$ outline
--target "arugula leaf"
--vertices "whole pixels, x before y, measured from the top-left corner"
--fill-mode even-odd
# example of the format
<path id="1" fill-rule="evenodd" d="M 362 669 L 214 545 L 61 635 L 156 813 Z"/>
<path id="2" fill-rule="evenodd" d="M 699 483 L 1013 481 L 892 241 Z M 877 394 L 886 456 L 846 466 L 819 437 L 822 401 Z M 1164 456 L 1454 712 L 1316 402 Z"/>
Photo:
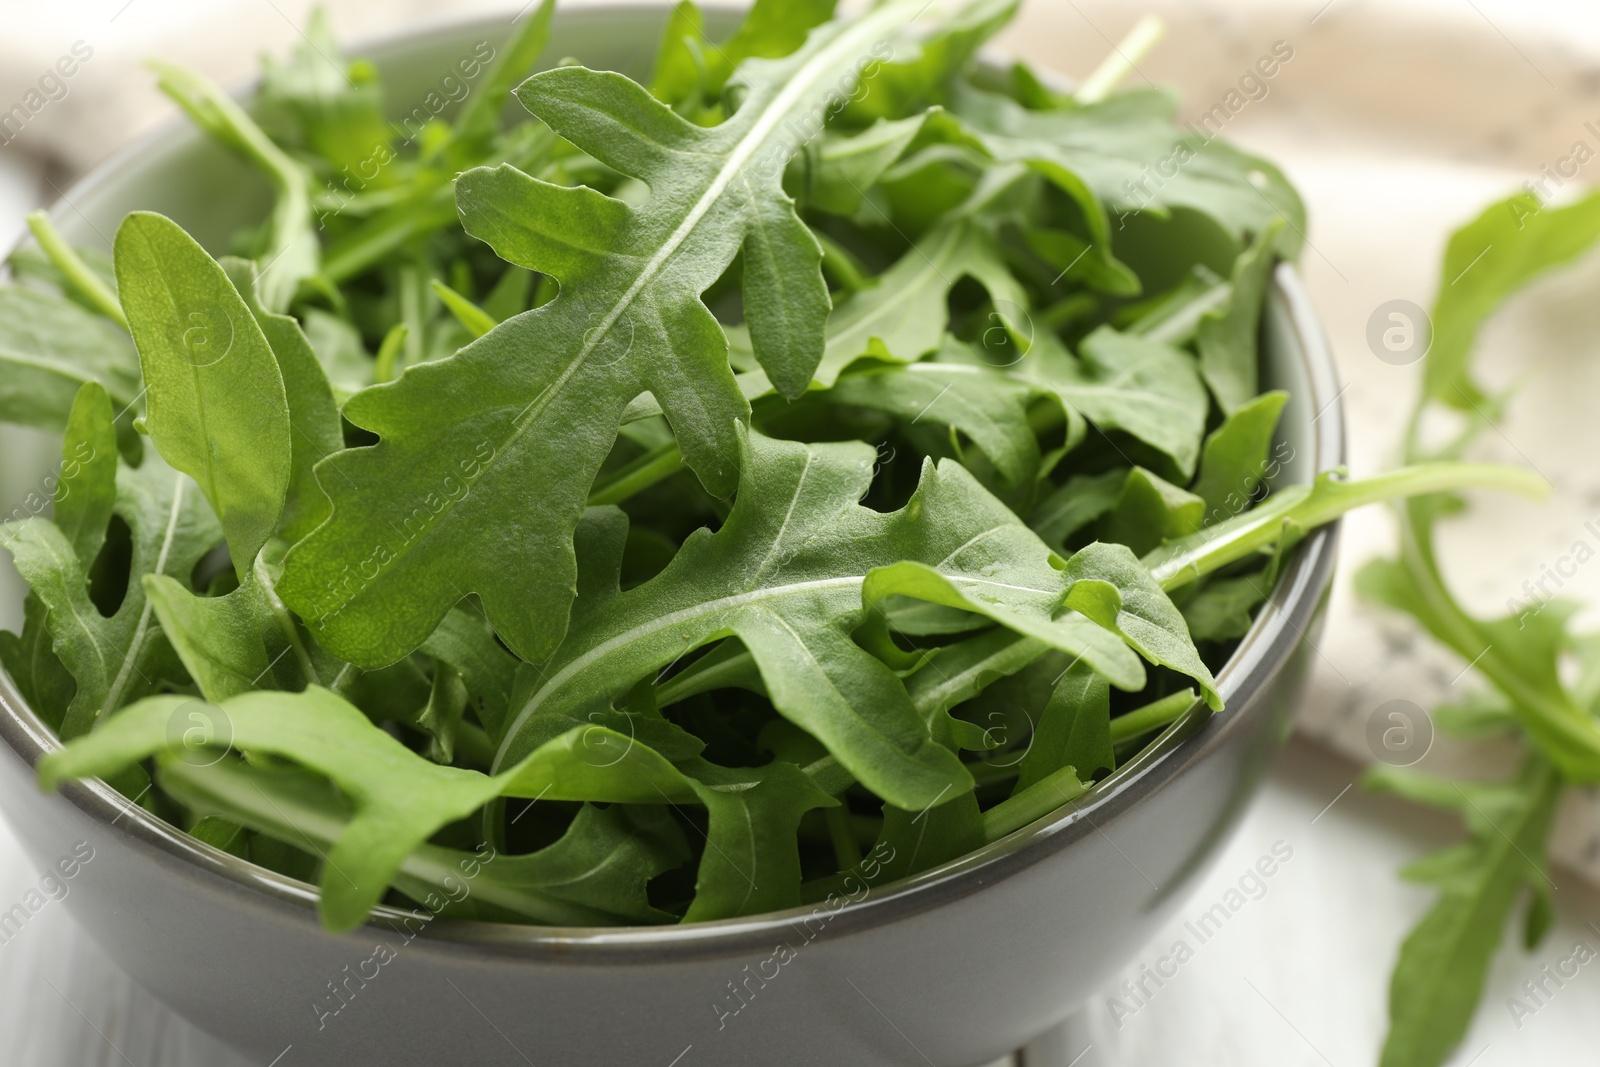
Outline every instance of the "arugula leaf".
<path id="1" fill-rule="evenodd" d="M 55 521 L 65 541 L 80 560 L 94 560 L 101 550 L 115 504 L 118 460 L 110 398 L 102 386 L 91 381 L 83 386 L 74 400 L 63 437 L 62 462 L 54 493 Z M 48 608 L 36 593 L 29 593 L 24 602 L 24 623 L 20 634 L 0 633 L 0 662 L 15 682 L 24 700 L 59 734 L 77 684 L 54 650 L 48 623 Z M 8 550 L 16 531 L 7 529 L 1 535 Z"/>
<path id="2" fill-rule="evenodd" d="M 1049 562 L 1050 553 L 1011 512 L 993 500 L 956 464 L 925 468 L 918 492 L 906 509 L 886 517 L 855 504 L 870 482 L 872 450 L 861 444 L 804 446 L 750 435 L 744 449 L 742 483 L 734 508 L 719 533 L 692 536 L 662 574 L 632 591 L 616 592 L 623 528 L 616 518 L 595 517 L 595 579 L 585 584 L 566 644 L 541 665 L 541 683 L 516 713 L 495 764 L 512 763 L 536 743 L 539 719 L 610 704 L 642 677 L 723 636 L 738 636 L 754 657 L 777 710 L 818 739 L 854 775 L 880 796 L 912 810 L 971 782 L 958 760 L 934 742 L 894 673 L 849 637 L 875 602 L 891 594 L 909 594 L 982 614 L 1095 662 L 1131 689 L 1143 682 L 1138 661 L 1116 638 L 1083 619 L 1053 616 L 1065 587 Z"/>
<path id="3" fill-rule="evenodd" d="M 313 688 L 294 696 L 269 692 L 244 692 L 218 705 L 233 747 L 245 753 L 286 757 L 340 784 L 356 810 L 325 859 L 320 909 L 330 928 L 344 930 L 361 923 L 405 858 L 446 823 L 468 816 L 498 795 L 500 783 L 480 774 L 429 763 L 372 725 L 365 715 L 327 691 Z M 182 762 L 182 746 L 175 753 L 167 736 L 169 720 L 193 698 L 154 696 L 124 709 L 75 746 L 46 757 L 39 770 L 47 789 L 66 777 L 103 773 L 164 752 L 167 762 Z"/>
<path id="4" fill-rule="evenodd" d="M 24 600 L 24 623 L 20 633 L 0 632 L 0 664 L 13 681 L 20 696 L 44 723 L 59 734 L 68 706 L 72 699 L 76 683 L 53 649 L 48 627 L 48 609 L 38 596 L 30 593 Z"/>
<path id="5" fill-rule="evenodd" d="M 138 359 L 128 339 L 109 322 L 60 297 L 12 286 L 0 286 L 0 420 L 55 432 L 64 430 L 78 391 L 85 383 L 96 382 L 104 387 L 118 411 L 129 410 L 139 397 Z M 135 447 L 130 425 L 120 431 L 125 451 Z"/>
<path id="6" fill-rule="evenodd" d="M 1243 637 L 1252 625 L 1254 608 L 1264 602 L 1272 584 L 1265 576 L 1257 574 L 1209 580 L 1200 585 L 1193 595 L 1179 604 L 1194 641 L 1226 641 Z"/>
<path id="7" fill-rule="evenodd" d="M 132 213 L 120 225 L 115 244 L 120 296 L 128 317 L 145 375 L 148 412 L 143 422 L 166 462 L 195 478 L 224 527 L 235 568 L 242 577 L 278 525 L 292 473 L 292 440 L 286 388 L 272 349 L 252 313 L 223 270 L 193 239 L 168 218 L 150 213 Z"/>
<path id="8" fill-rule="evenodd" d="M 1115 506 L 1127 477 L 1123 471 L 1115 470 L 1096 475 L 1074 475 L 1037 504 L 1028 517 L 1029 524 L 1040 537 L 1058 551 L 1064 551 L 1065 542 L 1074 534 L 1088 526 Z"/>
<path id="9" fill-rule="evenodd" d="M 827 322 L 826 352 L 814 376 L 821 385 L 833 385 L 842 371 L 864 355 L 910 364 L 941 347 L 949 324 L 948 300 L 955 284 L 971 276 L 985 287 L 998 306 L 1024 310 L 1029 300 L 1002 259 L 997 242 L 987 225 L 972 217 L 970 204 L 959 216 L 933 230 L 882 275 L 874 287 L 842 300 Z M 1004 330 L 1013 324 L 1003 317 L 994 320 Z"/>
<path id="10" fill-rule="evenodd" d="M 49 520 L 37 517 L 0 525 L 0 534 L 18 569 L 48 613 L 46 624 L 56 653 L 77 685 L 59 731 L 65 741 L 94 729 L 123 704 L 156 690 L 162 679 L 173 676 L 171 645 L 155 621 L 141 581 L 144 575 L 167 575 L 186 587 L 197 563 L 221 538 L 221 530 L 193 483 L 152 456 L 138 470 L 123 467 L 117 471 L 115 513 L 132 531 L 131 575 L 117 611 L 107 618 L 89 596 L 89 568 L 94 559 L 80 557 L 65 534 Z"/>
<path id="11" fill-rule="evenodd" d="M 1134 467 L 1128 471 L 1115 504 L 1099 523 L 1100 539 L 1127 545 L 1138 555 L 1146 554 L 1162 544 L 1189 536 L 1200 528 L 1206 502 L 1198 496 L 1168 482 L 1142 467 Z"/>
<path id="12" fill-rule="evenodd" d="M 472 852 L 424 844 L 407 856 L 394 876 L 394 887 L 442 918 L 525 921 L 564 926 L 601 926 L 672 921 L 675 917 L 649 905 L 644 886 L 656 875 L 682 865 L 688 857 L 682 833 L 655 809 L 618 806 L 602 809 L 585 805 L 559 840 L 532 854 L 506 855 L 486 845 Z M 160 786 L 194 810 L 212 813 L 317 854 L 327 855 L 350 820 L 349 805 L 322 778 L 297 770 L 254 766 L 244 761 L 222 760 L 214 764 L 176 760 L 161 765 Z"/>
<path id="13" fill-rule="evenodd" d="M 455 119 L 454 130 L 457 139 L 482 150 L 493 137 L 514 85 L 532 69 L 548 45 L 556 0 L 544 0 L 526 19 L 504 51 L 496 60 L 476 93 L 467 99 Z"/>
<path id="14" fill-rule="evenodd" d="M 1065 573 L 1070 582 L 1064 604 L 1125 637 L 1130 645 L 1152 662 L 1174 669 L 1198 682 L 1211 708 L 1220 710 L 1222 703 L 1209 670 L 1200 659 L 1181 615 L 1159 583 L 1127 546 L 1097 542 L 1086 547 L 1068 559 Z"/>
<path id="15" fill-rule="evenodd" d="M 940 32 L 910 46 L 875 50 L 870 54 L 879 62 L 864 68 L 859 98 L 852 97 L 849 113 L 853 118 L 901 118 L 930 101 L 953 75 L 967 64 L 984 44 L 1015 17 L 1020 0 L 980 0 L 956 11 Z"/>
<path id="16" fill-rule="evenodd" d="M 897 121 L 880 119 L 865 130 L 849 133 L 825 130 L 815 153 L 802 154 L 791 167 L 791 176 L 803 188 L 802 199 L 807 208 L 843 216 L 853 216 L 864 207 L 867 193 L 905 153 L 927 124 L 930 112 Z"/>
<path id="17" fill-rule="evenodd" d="M 313 7 L 300 41 L 285 63 L 268 58 L 263 61 L 262 84 L 254 105 L 262 128 L 279 145 L 311 155 L 340 182 L 385 185 L 393 178 L 373 165 L 390 149 L 390 128 L 384 117 L 382 91 L 374 68 L 367 61 L 346 61 L 330 27 L 325 10 Z"/>
<path id="18" fill-rule="evenodd" d="M 1431 779 L 1395 768 L 1377 768 L 1364 779 L 1367 786 L 1458 811 L 1471 829 L 1471 841 L 1420 860 L 1403 873 L 1408 879 L 1434 884 L 1441 890 L 1438 901 L 1405 940 L 1391 980 L 1389 1004 L 1390 1029 L 1380 1060 L 1380 1067 L 1427 1067 L 1443 1063 L 1465 1034 L 1508 917 L 1523 887 L 1542 887 L 1544 846 L 1563 784 L 1561 777 L 1545 760 L 1531 756 L 1515 781 L 1502 785 L 1461 784 Z"/>
<path id="19" fill-rule="evenodd" d="M 712 44 L 703 35 L 703 19 L 697 7 L 686 0 L 675 7 L 662 40 L 650 89 L 657 98 L 681 111 L 714 102 L 723 92 L 736 68 L 750 57 L 777 58 L 788 55 L 800 47 L 809 31 L 833 18 L 837 0 L 755 0 L 737 31 L 719 44 Z"/>
<path id="20" fill-rule="evenodd" d="M 81 560 L 93 560 L 100 552 L 116 502 L 118 458 L 112 398 L 100 384 L 91 382 L 81 387 L 73 402 L 63 435 L 63 457 L 54 497 L 54 521 Z"/>
<path id="21" fill-rule="evenodd" d="M 328 377 L 311 345 L 295 319 L 267 311 L 260 303 L 254 264 L 230 258 L 221 265 L 258 324 L 271 350 L 283 382 L 291 432 L 289 481 L 281 522 L 281 535 L 293 542 L 323 522 L 331 508 L 312 471 L 317 463 L 344 445 L 339 409 Z"/>
<path id="22" fill-rule="evenodd" d="M 1027 421 L 1027 407 L 1035 392 L 1029 385 L 973 365 L 923 361 L 905 366 L 869 366 L 841 377 L 829 395 L 836 402 L 884 412 L 912 425 L 921 422 L 950 427 L 966 435 L 994 466 L 1008 487 L 1029 486 L 1037 477 L 1042 458 L 1037 437 Z"/>
<path id="23" fill-rule="evenodd" d="M 1073 768 L 1079 778 L 1092 778 L 1099 770 L 1114 771 L 1116 763 L 1111 744 L 1110 690 L 1104 679 L 1080 662 L 1069 665 L 1059 679 L 1035 727 L 1030 745 L 1020 764 L 1020 771 L 1012 796 L 1018 795 L 1065 767 Z"/>
<path id="24" fill-rule="evenodd" d="M 1188 208 L 1212 218 L 1242 246 L 1249 236 L 1265 234 L 1281 218 L 1288 227 L 1276 236 L 1277 252 L 1288 257 L 1297 253 L 1305 223 L 1304 207 L 1297 193 L 1275 166 L 1194 132 L 1174 133 L 1175 97 L 1163 90 L 1129 90 L 1096 104 L 1055 111 L 1031 111 L 1004 95 L 961 85 L 953 95 L 950 109 L 977 133 L 996 160 L 1025 162 L 1040 169 L 1066 192 L 1081 203 L 1099 201 L 1098 213 L 1169 215 L 1174 208 Z M 1087 217 L 1095 244 L 1102 244 L 1098 222 Z"/>
<path id="25" fill-rule="evenodd" d="M 163 631 L 205 699 L 216 702 L 256 689 L 297 690 L 320 681 L 295 622 L 274 589 L 274 567 L 264 554 L 258 556 L 236 590 L 219 597 L 196 597 L 183 582 L 165 574 L 149 574 L 143 580 L 144 590 Z"/>
<path id="26" fill-rule="evenodd" d="M 1275 427 L 1289 396 L 1280 390 L 1263 394 L 1238 407 L 1228 415 L 1221 426 L 1207 436 L 1203 447 L 1199 474 L 1191 490 L 1204 501 L 1206 526 L 1246 510 L 1263 488 L 1269 485 L 1281 465 L 1273 462 L 1272 453 Z"/>
<path id="27" fill-rule="evenodd" d="M 1547 207 L 1531 192 L 1520 192 L 1485 209 L 1480 216 L 1452 234 L 1444 254 L 1439 288 L 1432 314 L 1433 337 L 1424 368 L 1424 397 L 1457 409 L 1493 413 L 1494 403 L 1469 374 L 1469 356 L 1482 323 L 1510 296 L 1542 274 L 1576 258 L 1600 240 L 1600 192 L 1592 192 L 1570 205 Z"/>
<path id="28" fill-rule="evenodd" d="M 379 434 L 378 445 L 331 456 L 319 477 L 335 503 L 333 518 L 293 548 L 288 560 L 283 594 L 337 655 L 367 666 L 391 662 L 415 648 L 453 603 L 473 591 L 512 650 L 539 659 L 561 642 L 574 573 L 571 533 L 629 402 L 647 390 L 661 403 L 688 464 L 714 494 L 727 494 L 735 485 L 735 424 L 749 409 L 726 364 L 726 339 L 699 297 L 745 249 L 745 307 L 757 356 L 782 392 L 795 396 L 807 386 L 820 354 L 829 301 L 819 268 L 821 250 L 780 188 L 788 146 L 782 124 L 825 101 L 840 70 L 875 39 L 894 36 L 910 8 L 892 3 L 858 21 L 819 28 L 791 58 L 749 61 L 741 68 L 744 102 L 723 124 L 707 130 L 690 125 L 621 76 L 568 66 L 533 76 L 517 92 L 524 104 L 564 137 L 620 172 L 652 185 L 652 196 L 638 209 L 589 189 L 553 186 L 505 168 L 472 171 L 457 182 L 464 223 L 511 262 L 555 276 L 562 292 L 548 304 L 507 321 L 448 360 L 411 368 L 399 381 L 352 398 L 345 417 Z M 351 589 L 340 576 L 370 560 L 380 550 L 376 576 Z M 511 504 L 526 485 L 539 485 L 540 507 L 521 509 Z"/>
<path id="29" fill-rule="evenodd" d="M 1191 475 L 1198 457 L 1207 411 L 1205 393 L 1191 357 L 1161 342 L 1100 327 L 1081 342 L 1082 368 L 1074 368 L 1040 347 L 1037 371 L 1024 364 L 1017 370 L 1042 387 L 1051 390 L 1101 430 L 1123 430 L 1169 455 L 1183 475 Z"/>
<path id="30" fill-rule="evenodd" d="M 1276 250 L 1283 225 L 1280 220 L 1270 223 L 1236 262 L 1227 298 L 1221 306 L 1205 313 L 1200 319 L 1197 334 L 1201 373 L 1225 414 L 1230 415 L 1257 397 L 1259 373 L 1258 337 L 1269 274 L 1276 262 Z"/>

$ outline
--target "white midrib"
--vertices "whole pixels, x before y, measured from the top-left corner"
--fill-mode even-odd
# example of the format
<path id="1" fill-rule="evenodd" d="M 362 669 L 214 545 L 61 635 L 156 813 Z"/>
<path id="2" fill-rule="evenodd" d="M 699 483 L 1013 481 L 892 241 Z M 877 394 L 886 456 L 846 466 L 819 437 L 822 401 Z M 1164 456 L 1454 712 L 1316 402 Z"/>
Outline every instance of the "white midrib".
<path id="1" fill-rule="evenodd" d="M 804 64 L 763 111 L 749 131 L 740 139 L 707 189 L 660 248 L 648 259 L 625 293 L 586 336 L 582 348 L 521 418 L 507 443 L 514 443 L 537 421 L 537 414 L 549 405 L 645 289 L 655 281 L 672 257 L 709 213 L 746 164 L 797 105 L 806 98 L 823 78 L 832 73 L 840 56 L 847 55 L 874 41 L 884 29 L 903 21 L 909 2 L 885 7 L 861 19 Z"/>
<path id="2" fill-rule="evenodd" d="M 140 656 L 153 611 L 153 603 L 147 595 L 129 647 L 118 673 L 95 719 L 97 723 L 117 708 L 135 662 Z M 175 477 L 173 501 L 153 574 L 164 574 L 180 517 L 185 488 L 185 475 L 178 473 Z"/>

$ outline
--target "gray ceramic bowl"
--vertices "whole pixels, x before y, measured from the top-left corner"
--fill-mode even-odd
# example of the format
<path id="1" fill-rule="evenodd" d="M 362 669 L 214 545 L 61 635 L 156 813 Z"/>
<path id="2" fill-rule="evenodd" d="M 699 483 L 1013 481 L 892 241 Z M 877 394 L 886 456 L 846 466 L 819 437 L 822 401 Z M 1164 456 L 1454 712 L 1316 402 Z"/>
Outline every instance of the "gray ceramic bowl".
<path id="1" fill-rule="evenodd" d="M 58 743 L 0 676 L 0 802 L 34 860 L 49 867 L 87 841 L 95 857 L 76 874 L 67 904 L 113 959 L 179 1013 L 264 1064 L 472 1064 L 876 1067 L 903 1064 L 973 1067 L 1022 1048 L 1029 1067 L 1055 1066 L 1052 1033 L 1143 945 L 1180 903 L 1229 835 L 1285 735 L 1302 686 L 1307 631 L 1313 631 L 1332 576 L 1336 532 L 1325 528 L 1297 548 L 1272 599 L 1217 680 L 1228 709 L 1213 717 L 1196 710 L 1082 799 L 980 851 L 845 905 L 674 928 L 564 929 L 438 922 L 411 939 L 388 910 L 354 933 L 331 937 L 317 924 L 314 889 L 191 840 L 93 780 L 44 796 L 34 784 L 34 764 Z M 266 191 L 240 164 L 179 123 L 107 164 L 64 196 L 52 216 L 72 242 L 103 246 L 126 210 L 155 209 L 174 217 L 215 250 L 235 225 L 261 211 Z M 1291 392 L 1282 432 L 1295 453 L 1283 479 L 1299 482 L 1342 461 L 1341 419 L 1332 360 L 1296 274 L 1279 268 L 1264 321 L 1266 382 Z M 667 7 L 663 4 L 561 10 L 550 55 L 576 55 L 637 74 L 649 63 Z M 365 51 L 380 66 L 393 101 L 421 100 L 451 63 L 484 39 L 498 45 L 511 28 L 500 21 L 444 24 Z"/>

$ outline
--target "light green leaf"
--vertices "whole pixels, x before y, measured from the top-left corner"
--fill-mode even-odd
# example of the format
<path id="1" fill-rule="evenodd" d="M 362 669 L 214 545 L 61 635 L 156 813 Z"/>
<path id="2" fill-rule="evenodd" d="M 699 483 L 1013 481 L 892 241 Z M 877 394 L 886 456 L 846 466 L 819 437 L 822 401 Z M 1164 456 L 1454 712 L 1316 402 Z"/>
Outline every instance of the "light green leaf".
<path id="1" fill-rule="evenodd" d="M 1074 554 L 1068 562 L 1065 573 L 1071 583 L 1063 603 L 1120 634 L 1151 662 L 1171 668 L 1196 680 L 1213 710 L 1223 706 L 1212 677 L 1195 648 L 1182 616 L 1153 576 L 1127 546 L 1095 542 Z"/>
<path id="2" fill-rule="evenodd" d="M 1424 396 L 1464 411 L 1495 406 L 1469 372 L 1469 358 L 1481 325 L 1506 299 L 1544 273 L 1576 259 L 1600 240 L 1600 192 L 1593 192 L 1568 205 L 1546 207 L 1532 192 L 1520 192 L 1485 209 L 1480 216 L 1451 235 L 1441 266 L 1441 281 L 1432 314 L 1432 345 L 1425 364 Z"/>
<path id="3" fill-rule="evenodd" d="M 0 420 L 60 433 L 65 429 L 75 398 L 84 384 L 95 381 L 105 388 L 117 413 L 125 415 L 138 398 L 140 386 L 137 356 L 127 337 L 108 321 L 63 298 L 12 286 L 0 286 Z M 132 447 L 131 424 L 122 429 L 125 448 Z"/>
<path id="4" fill-rule="evenodd" d="M 291 542 L 310 532 L 326 518 L 332 508 L 313 475 L 314 465 L 344 446 L 341 418 L 326 372 L 298 323 L 290 317 L 267 312 L 260 304 L 254 264 L 229 258 L 221 264 L 261 328 L 277 363 L 287 401 L 291 435 L 291 473 L 281 524 L 281 535 Z"/>
<path id="5" fill-rule="evenodd" d="M 1127 477 L 1120 469 L 1096 475 L 1074 475 L 1048 495 L 1033 509 L 1028 518 L 1029 526 L 1050 546 L 1065 555 L 1065 543 L 1072 535 L 1085 528 L 1114 507 Z"/>
<path id="6" fill-rule="evenodd" d="M 1168 482 L 1142 467 L 1134 467 L 1128 471 L 1116 504 L 1099 522 L 1100 539 L 1126 545 L 1139 557 L 1164 543 L 1189 536 L 1201 527 L 1205 503 L 1200 497 Z"/>
<path id="7" fill-rule="evenodd" d="M 1305 231 L 1305 209 L 1297 193 L 1277 168 L 1206 135 L 1175 128 L 1176 100 L 1167 90 L 1143 89 L 1122 92 L 1101 103 L 1055 111 L 1031 111 L 1005 96 L 962 85 L 952 98 L 951 109 L 978 134 L 997 160 L 1024 162 L 1040 171 L 1071 195 L 1073 186 L 1081 187 L 1108 212 L 1122 216 L 1145 212 L 1160 218 L 1181 207 L 1209 216 L 1242 246 L 1250 237 L 1266 233 L 1279 218 L 1288 225 L 1275 239 L 1279 255 L 1294 256 Z"/>
<path id="8" fill-rule="evenodd" d="M 1459 799 L 1452 805 L 1462 811 L 1473 835 L 1470 844 L 1439 852 L 1425 864 L 1414 865 L 1410 873 L 1437 885 L 1441 894 L 1431 910 L 1405 940 L 1391 980 L 1389 1002 L 1390 1029 L 1379 1062 L 1381 1067 L 1439 1067 L 1462 1040 L 1483 990 L 1489 966 L 1521 889 L 1542 884 L 1545 841 L 1561 790 L 1561 778 L 1541 759 L 1531 758 L 1516 782 L 1472 796 L 1444 781 L 1428 792 L 1456 793 Z M 1390 788 L 1401 778 L 1387 772 L 1368 779 L 1377 788 Z M 1404 795 L 1417 796 L 1417 788 L 1408 785 Z"/>
<path id="9" fill-rule="evenodd" d="M 1057 681 L 1051 696 L 1034 728 L 1032 740 L 1019 768 L 1020 772 L 1012 796 L 1018 795 L 1064 768 L 1073 768 L 1078 779 L 1091 780 L 1099 770 L 1114 771 L 1116 764 L 1111 741 L 1110 690 L 1104 679 L 1080 661 L 1070 665 Z"/>
<path id="10" fill-rule="evenodd" d="M 276 594 L 274 570 L 265 553 L 259 555 L 237 589 L 221 597 L 198 597 L 182 582 L 168 575 L 150 574 L 143 579 L 144 589 L 161 628 L 204 697 L 215 703 L 254 689 L 281 689 L 295 691 L 320 681 L 293 618 Z"/>
<path id="11" fill-rule="evenodd" d="M 1274 431 L 1289 394 L 1276 391 L 1260 395 L 1234 410 L 1217 429 L 1207 436 L 1202 452 L 1199 474 L 1192 488 L 1193 492 L 1204 500 L 1207 526 L 1231 517 L 1251 506 L 1280 470 L 1282 455 L 1273 453 Z"/>
<path id="12" fill-rule="evenodd" d="M 118 458 L 114 414 L 110 397 L 100 384 L 92 382 L 83 385 L 73 403 L 63 435 L 63 455 L 55 492 L 54 520 L 80 560 L 93 561 L 103 545 L 116 502 Z"/>
<path id="13" fill-rule="evenodd" d="M 1239 257 L 1233 270 L 1228 298 L 1222 305 L 1202 316 L 1197 336 L 1201 373 L 1224 412 L 1230 415 L 1257 398 L 1259 391 L 1259 362 L 1258 343 L 1262 312 L 1270 272 L 1275 262 L 1282 224 L 1275 222 L 1261 232 L 1253 244 Z"/>
<path id="14" fill-rule="evenodd" d="M 67 537 L 49 520 L 33 518 L 0 526 L 0 533 L 18 568 L 48 612 L 47 623 L 55 652 L 77 683 L 59 734 L 69 740 L 97 727 L 123 705 L 153 691 L 177 666 L 170 646 L 155 619 L 141 580 L 147 575 L 167 575 L 186 586 L 198 561 L 220 540 L 221 531 L 205 502 L 189 478 L 149 456 L 138 470 L 123 467 L 118 473 L 115 512 L 132 532 L 131 576 L 117 612 L 107 619 L 89 598 L 88 569 L 93 560 L 79 557 Z"/>
<path id="15" fill-rule="evenodd" d="M 153 213 L 132 213 L 120 225 L 115 245 L 120 295 L 138 347 L 146 385 L 146 428 L 169 465 L 195 478 L 223 524 L 236 571 L 244 576 L 261 547 L 277 528 L 292 474 L 292 437 L 284 381 L 266 336 L 221 267 L 174 222 Z"/>

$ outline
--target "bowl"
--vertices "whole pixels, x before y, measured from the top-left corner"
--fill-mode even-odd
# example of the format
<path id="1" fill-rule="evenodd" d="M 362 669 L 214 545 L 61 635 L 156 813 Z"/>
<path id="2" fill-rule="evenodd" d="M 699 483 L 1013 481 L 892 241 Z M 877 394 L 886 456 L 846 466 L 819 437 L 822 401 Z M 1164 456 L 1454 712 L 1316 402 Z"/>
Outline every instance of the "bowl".
<path id="1" fill-rule="evenodd" d="M 178 1013 L 263 1064 L 411 1064 L 804 1065 L 975 1067 L 1023 1048 L 1027 1067 L 1056 1067 L 1062 1025 L 1168 920 L 1226 841 L 1288 731 L 1333 573 L 1337 528 L 1314 532 L 1294 551 L 1270 600 L 1217 678 L 1227 709 L 1213 716 L 1198 706 L 1081 799 L 974 853 L 858 898 L 748 918 L 665 928 L 572 929 L 439 921 L 420 927 L 407 913 L 380 907 L 362 929 L 335 937 L 318 925 L 315 889 L 202 844 L 131 804 L 100 780 L 69 784 L 53 795 L 39 792 L 33 768 L 58 742 L 0 674 L 0 804 L 40 868 L 74 867 L 67 906 L 107 954 Z M 71 188 L 51 214 L 71 242 L 105 247 L 125 211 L 150 208 L 173 217 L 216 253 L 236 225 L 265 209 L 268 190 L 246 167 L 181 122 L 159 131 Z M 1299 483 L 1342 462 L 1342 420 L 1332 359 L 1297 274 L 1286 264 L 1273 277 L 1263 323 L 1263 383 L 1291 394 L 1279 434 L 1292 454 L 1281 479 Z M 670 5 L 637 2 L 559 9 L 549 56 L 574 55 L 639 76 L 645 74 Z M 392 102 L 422 99 L 453 62 L 484 40 L 498 47 L 513 29 L 505 18 L 437 24 L 359 51 L 380 68 Z M 47 466 L 7 471 L 12 486 L 37 484 Z M 710 29 L 731 27 L 737 10 L 712 6 Z"/>

